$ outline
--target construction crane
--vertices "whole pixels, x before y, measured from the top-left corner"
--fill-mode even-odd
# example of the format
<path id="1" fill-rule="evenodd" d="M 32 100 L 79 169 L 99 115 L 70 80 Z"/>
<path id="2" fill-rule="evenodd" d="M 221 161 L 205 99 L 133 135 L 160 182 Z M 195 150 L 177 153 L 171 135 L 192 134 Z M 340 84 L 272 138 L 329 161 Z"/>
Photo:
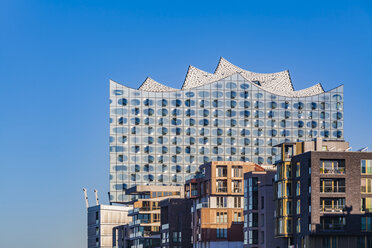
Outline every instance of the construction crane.
<path id="1" fill-rule="evenodd" d="M 94 191 L 95 195 L 96 205 L 99 205 L 98 192 L 95 188 Z"/>
<path id="2" fill-rule="evenodd" d="M 83 190 L 85 198 L 86 208 L 88 209 L 89 208 L 89 204 L 88 199 L 87 192 L 86 188 L 83 188 Z"/>

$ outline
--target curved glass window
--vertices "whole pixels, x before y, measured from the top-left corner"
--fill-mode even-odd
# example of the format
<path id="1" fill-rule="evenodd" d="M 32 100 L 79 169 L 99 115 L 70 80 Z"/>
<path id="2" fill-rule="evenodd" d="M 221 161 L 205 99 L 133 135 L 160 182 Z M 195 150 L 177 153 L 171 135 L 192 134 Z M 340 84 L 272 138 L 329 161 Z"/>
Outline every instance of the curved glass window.
<path id="1" fill-rule="evenodd" d="M 213 126 L 217 126 L 215 127 L 219 126 L 223 126 L 224 123 L 222 119 L 214 119 L 213 122 Z"/>
<path id="2" fill-rule="evenodd" d="M 342 100 L 342 96 L 339 94 L 335 94 L 332 96 L 332 100 L 337 101 L 341 101 Z"/>
<path id="3" fill-rule="evenodd" d="M 255 120 L 254 122 L 254 126 L 257 127 L 263 127 L 264 126 L 264 122 L 261 120 Z"/>
<path id="4" fill-rule="evenodd" d="M 174 154 L 180 154 L 182 152 L 182 148 L 178 146 L 173 147 L 171 148 L 171 152 Z"/>
<path id="5" fill-rule="evenodd" d="M 201 107 L 209 107 L 210 103 L 209 101 L 205 100 L 200 100 L 199 105 Z"/>
<path id="6" fill-rule="evenodd" d="M 200 128 L 199 133 L 200 135 L 204 136 L 205 135 L 209 135 L 209 129 L 205 128 Z"/>
<path id="7" fill-rule="evenodd" d="M 220 91 L 216 91 L 212 92 L 212 97 L 216 98 L 220 98 L 223 97 L 223 93 Z"/>
<path id="8" fill-rule="evenodd" d="M 226 148 L 226 153 L 230 155 L 235 155 L 237 152 L 235 147 L 228 147 L 230 148 Z"/>
<path id="9" fill-rule="evenodd" d="M 250 134 L 250 130 L 248 129 L 243 129 L 240 131 L 240 135 L 243 136 L 249 136 Z"/>
<path id="10" fill-rule="evenodd" d="M 205 109 L 204 110 L 200 110 L 199 112 L 199 116 L 208 117 L 209 115 L 209 110 Z"/>
<path id="11" fill-rule="evenodd" d="M 281 108 L 285 109 L 289 109 L 290 107 L 289 101 L 286 101 L 281 103 Z"/>
<path id="12" fill-rule="evenodd" d="M 151 155 L 147 155 L 149 156 L 144 156 L 143 159 L 144 162 L 149 163 L 153 163 L 154 161 L 154 157 Z"/>
<path id="13" fill-rule="evenodd" d="M 183 112 L 179 109 L 173 109 L 171 113 L 173 117 L 174 116 L 180 116 L 182 113 Z"/>
<path id="14" fill-rule="evenodd" d="M 248 108 L 250 107 L 250 101 L 241 101 L 240 104 L 241 107 Z"/>
<path id="15" fill-rule="evenodd" d="M 301 128 L 303 128 L 305 124 L 304 123 L 303 121 L 295 121 L 294 124 L 294 126 Z"/>
<path id="16" fill-rule="evenodd" d="M 305 115 L 303 111 L 298 111 L 298 118 L 301 119 L 305 118 Z"/>
<path id="17" fill-rule="evenodd" d="M 290 130 L 281 130 L 280 132 L 280 136 L 285 137 L 290 136 Z"/>
<path id="18" fill-rule="evenodd" d="M 342 122 L 338 121 L 333 121 L 332 123 L 332 127 L 338 129 L 336 128 L 341 128 L 342 126 Z"/>
<path id="19" fill-rule="evenodd" d="M 245 84 L 241 84 L 240 87 L 242 89 L 248 89 L 250 87 L 249 84 L 243 83 Z"/>
<path id="20" fill-rule="evenodd" d="M 168 129 L 164 127 L 160 128 L 158 128 L 158 132 L 159 134 L 166 135 L 168 133 Z"/>
<path id="21" fill-rule="evenodd" d="M 186 92 L 185 95 L 187 97 L 194 97 L 195 95 L 195 93 L 193 92 Z"/>
<path id="22" fill-rule="evenodd" d="M 313 102 L 309 103 L 308 104 L 308 108 L 313 110 L 317 109 L 317 103 Z"/>
<path id="23" fill-rule="evenodd" d="M 186 146 L 185 148 L 185 152 L 188 154 L 194 154 L 196 149 L 194 147 Z M 186 162 L 188 162 L 187 159 Z"/>
<path id="24" fill-rule="evenodd" d="M 330 106 L 329 103 L 323 102 L 321 102 L 319 106 L 321 110 L 329 109 Z"/>
<path id="25" fill-rule="evenodd" d="M 278 140 L 276 139 L 271 138 L 267 140 L 267 144 L 270 146 L 274 146 L 278 144 Z"/>
<path id="26" fill-rule="evenodd" d="M 223 143 L 223 138 L 212 138 L 212 144 L 217 145 L 222 145 Z"/>
<path id="27" fill-rule="evenodd" d="M 323 119 L 328 119 L 329 117 L 329 113 L 327 112 L 322 111 L 321 113 L 320 111 L 320 118 Z"/>
<path id="28" fill-rule="evenodd" d="M 204 138 L 199 138 L 199 143 L 202 144 L 208 144 L 208 138 L 206 137 L 202 137 Z"/>
<path id="29" fill-rule="evenodd" d="M 256 155 L 264 154 L 264 149 L 262 148 L 254 148 L 253 152 L 255 156 Z"/>
<path id="30" fill-rule="evenodd" d="M 133 108 L 132 110 L 131 108 L 131 113 L 134 115 L 139 115 L 140 111 L 140 109 L 138 108 Z"/>
<path id="31" fill-rule="evenodd" d="M 119 155 L 118 156 L 118 162 L 124 162 L 128 161 L 128 157 L 125 155 L 121 154 Z"/>
<path id="32" fill-rule="evenodd" d="M 263 130 L 261 129 L 254 129 L 253 131 L 253 135 L 256 136 L 262 136 L 263 134 Z"/>
<path id="33" fill-rule="evenodd" d="M 168 138 L 166 137 L 161 136 L 157 138 L 158 145 L 159 144 L 163 144 L 168 143 Z"/>
<path id="34" fill-rule="evenodd" d="M 116 95 L 122 95 L 123 94 L 123 90 L 113 90 L 113 93 Z"/>
<path id="35" fill-rule="evenodd" d="M 257 108 L 263 108 L 264 105 L 263 102 L 257 101 L 254 102 L 254 107 Z"/>
<path id="36" fill-rule="evenodd" d="M 237 102 L 233 100 L 231 101 L 226 101 L 226 107 L 235 108 L 237 106 Z"/>
<path id="37" fill-rule="evenodd" d="M 119 142 L 124 143 L 126 143 L 128 141 L 128 137 L 126 136 L 123 136 L 119 137 Z"/>
<path id="38" fill-rule="evenodd" d="M 168 105 L 168 101 L 165 99 L 161 99 L 163 100 L 160 100 L 157 102 L 158 106 L 165 107 Z"/>
<path id="39" fill-rule="evenodd" d="M 226 92 L 226 97 L 228 98 L 235 99 L 237 95 L 238 94 L 234 91 L 230 91 L 232 92 Z"/>
<path id="40" fill-rule="evenodd" d="M 131 118 L 131 123 L 135 125 L 139 125 L 140 123 L 140 118 L 136 117 L 137 118 Z"/>
<path id="41" fill-rule="evenodd" d="M 214 118 L 215 117 L 224 116 L 224 112 L 220 110 L 214 110 L 213 113 Z"/>
<path id="42" fill-rule="evenodd" d="M 320 123 L 320 127 L 323 129 L 328 129 L 330 127 L 330 123 L 328 122 L 323 121 L 321 122 Z"/>
<path id="43" fill-rule="evenodd" d="M 224 106 L 223 101 L 217 100 L 213 100 L 213 104 L 212 102 L 213 107 L 223 107 Z"/>
<path id="44" fill-rule="evenodd" d="M 186 125 L 189 126 L 194 126 L 196 123 L 197 122 L 193 119 L 186 119 L 185 122 Z"/>
<path id="45" fill-rule="evenodd" d="M 307 127 L 312 128 L 316 128 L 317 126 L 317 122 L 315 121 L 311 121 L 307 123 Z"/>
<path id="46" fill-rule="evenodd" d="M 278 130 L 273 129 L 272 130 L 268 130 L 267 132 L 268 136 L 275 137 L 276 137 L 278 132 L 276 131 Z"/>
<path id="47" fill-rule="evenodd" d="M 212 135 L 217 136 L 222 136 L 223 134 L 223 129 L 219 128 L 215 129 L 212 130 Z"/>
<path id="48" fill-rule="evenodd" d="M 278 104 L 276 104 L 278 103 L 273 101 L 268 103 L 268 107 L 272 109 L 276 109 Z"/>
<path id="49" fill-rule="evenodd" d="M 264 140 L 263 139 L 259 139 L 257 138 L 255 139 L 254 140 L 254 145 L 257 146 L 262 146 L 264 144 Z"/>
<path id="50" fill-rule="evenodd" d="M 160 109 L 156 112 L 160 115 L 163 116 L 167 116 L 168 114 L 168 110 L 164 108 L 162 109 Z"/>
<path id="51" fill-rule="evenodd" d="M 168 147 L 167 146 L 163 146 L 159 149 L 161 149 L 161 153 L 164 154 L 168 153 Z"/>
<path id="52" fill-rule="evenodd" d="M 226 83 L 226 88 L 231 89 L 233 89 L 237 87 L 237 84 L 233 82 L 230 82 Z"/>
<path id="53" fill-rule="evenodd" d="M 138 99 L 132 99 L 131 101 L 131 105 L 136 106 L 140 105 L 140 100 Z"/>
<path id="54" fill-rule="evenodd" d="M 245 91 L 246 92 L 241 92 L 240 95 L 241 98 L 245 98 L 246 99 L 250 98 L 250 96 L 249 92 Z"/>
<path id="55" fill-rule="evenodd" d="M 145 143 L 149 144 L 153 144 L 154 142 L 154 138 L 149 136 L 148 137 L 144 137 L 143 140 Z"/>
<path id="56" fill-rule="evenodd" d="M 152 153 L 154 149 L 152 148 L 154 147 L 149 146 L 145 146 L 144 148 L 144 152 L 147 153 Z"/>
<path id="57" fill-rule="evenodd" d="M 179 107 L 182 105 L 182 101 L 178 99 L 174 100 L 171 101 L 172 105 L 172 106 Z"/>
<path id="58" fill-rule="evenodd" d="M 250 148 L 246 147 L 244 147 L 240 149 L 240 154 L 243 155 L 247 155 L 251 153 L 251 152 Z"/>
<path id="59" fill-rule="evenodd" d="M 150 108 L 148 109 L 144 109 L 144 114 L 150 116 L 154 115 L 154 110 Z"/>
<path id="60" fill-rule="evenodd" d="M 273 118 L 277 117 L 278 113 L 277 111 L 273 111 L 271 110 L 267 112 L 268 119 L 269 118 Z"/>
<path id="61" fill-rule="evenodd" d="M 185 114 L 187 117 L 194 116 L 195 116 L 195 110 L 187 109 L 185 113 Z"/>
<path id="62" fill-rule="evenodd" d="M 121 117 L 118 119 L 118 124 L 121 125 L 125 124 L 126 122 L 127 124 L 127 118 Z"/>
<path id="63" fill-rule="evenodd" d="M 298 130 L 296 131 L 295 131 L 298 137 L 304 137 L 305 135 L 305 134 L 304 130 Z"/>
<path id="64" fill-rule="evenodd" d="M 122 98 L 118 100 L 118 104 L 124 106 L 126 106 L 128 104 L 128 100 L 126 98 Z"/>
<path id="65" fill-rule="evenodd" d="M 144 105 L 147 106 L 152 106 L 153 104 L 153 100 L 149 99 L 145 99 L 144 101 Z"/>
<path id="66" fill-rule="evenodd" d="M 185 105 L 188 107 L 195 106 L 195 101 L 190 99 L 186 99 L 188 100 L 185 100 Z"/>
<path id="67" fill-rule="evenodd" d="M 226 140 L 226 144 L 234 145 L 236 142 L 236 138 L 232 137 L 227 137 Z"/>
<path id="68" fill-rule="evenodd" d="M 321 131 L 320 134 L 322 136 L 326 138 L 329 138 L 330 137 L 330 133 L 329 130 L 323 130 L 325 131 Z"/>
<path id="69" fill-rule="evenodd" d="M 230 119 L 226 120 L 226 125 L 232 127 L 233 127 L 237 126 L 237 121 L 234 119 Z"/>
<path id="70" fill-rule="evenodd" d="M 250 115 L 250 111 L 246 110 L 242 111 L 240 111 L 240 116 L 243 117 L 249 117 Z"/>
<path id="71" fill-rule="evenodd" d="M 182 133 L 182 129 L 180 128 L 172 128 L 171 130 L 172 134 L 179 135 Z"/>
<path id="72" fill-rule="evenodd" d="M 196 132 L 195 128 L 187 128 L 185 131 L 186 135 L 194 135 Z"/>
<path id="73" fill-rule="evenodd" d="M 260 118 L 264 117 L 264 113 L 265 112 L 261 111 L 256 110 L 255 112 L 254 110 L 254 118 Z"/>
<path id="74" fill-rule="evenodd" d="M 143 130 L 144 133 L 147 134 L 152 134 L 154 130 L 154 128 L 152 127 L 144 127 Z"/>
<path id="75" fill-rule="evenodd" d="M 182 139 L 179 137 L 174 137 L 171 139 L 171 143 L 175 145 L 178 144 L 182 144 Z"/>
<path id="76" fill-rule="evenodd" d="M 295 103 L 294 106 L 295 109 L 299 109 L 300 110 L 304 108 L 305 106 L 306 105 L 302 102 L 297 102 L 299 103 Z"/>
<path id="77" fill-rule="evenodd" d="M 335 113 L 333 114 L 333 118 L 338 120 L 342 119 L 342 113 L 340 112 Z"/>
<path id="78" fill-rule="evenodd" d="M 131 148 L 131 152 L 135 153 L 139 153 L 140 151 L 140 146 L 132 146 Z"/>
<path id="79" fill-rule="evenodd" d="M 172 125 L 181 125 L 182 122 L 181 119 L 173 118 L 171 122 Z"/>
<path id="80" fill-rule="evenodd" d="M 208 91 L 200 91 L 199 93 L 199 97 L 205 98 L 203 97 L 209 97 L 210 95 Z"/>
<path id="81" fill-rule="evenodd" d="M 213 151 L 212 149 L 213 154 L 222 154 L 223 153 L 223 149 L 219 147 L 213 147 Z"/>
<path id="82" fill-rule="evenodd" d="M 209 149 L 205 147 L 201 147 L 200 149 L 199 147 L 199 154 L 209 154 Z"/>
<path id="83" fill-rule="evenodd" d="M 271 120 L 267 121 L 267 126 L 272 127 L 276 127 L 277 125 L 277 124 L 276 120 Z"/>
<path id="84" fill-rule="evenodd" d="M 128 168 L 126 167 L 128 166 L 122 165 L 119 166 L 118 164 L 116 167 L 115 165 L 115 171 L 127 171 Z"/>
<path id="85" fill-rule="evenodd" d="M 169 123 L 168 119 L 166 118 L 159 118 L 158 120 L 158 124 L 161 125 L 165 125 Z"/>
<path id="86" fill-rule="evenodd" d="M 307 132 L 307 136 L 310 137 L 316 137 L 318 132 L 315 130 L 308 130 Z"/>
<path id="87" fill-rule="evenodd" d="M 333 134 L 333 136 L 338 138 L 342 138 L 343 134 L 342 131 L 338 130 L 339 131 L 334 131 Z"/>
<path id="88" fill-rule="evenodd" d="M 226 116 L 228 117 L 232 117 L 236 116 L 236 111 L 229 109 L 227 110 L 226 111 Z"/>
<path id="89" fill-rule="evenodd" d="M 199 120 L 199 125 L 208 126 L 209 124 L 209 120 L 207 119 L 201 119 L 203 120 Z"/>
<path id="90" fill-rule="evenodd" d="M 227 136 L 236 136 L 237 132 L 235 129 L 227 129 L 227 133 L 226 131 Z"/>
<path id="91" fill-rule="evenodd" d="M 185 138 L 185 144 L 190 145 L 194 145 L 196 143 L 196 139 L 193 137 L 189 137 Z"/>
<path id="92" fill-rule="evenodd" d="M 125 115 L 129 112 L 128 111 L 127 109 L 121 109 L 117 108 L 113 110 L 113 113 L 119 115 Z"/>
<path id="93" fill-rule="evenodd" d="M 147 125 L 154 124 L 154 119 L 152 118 L 146 117 L 144 120 L 144 124 Z"/>
<path id="94" fill-rule="evenodd" d="M 259 99 L 263 97 L 263 94 L 259 92 L 257 93 L 255 93 L 255 98 Z"/>

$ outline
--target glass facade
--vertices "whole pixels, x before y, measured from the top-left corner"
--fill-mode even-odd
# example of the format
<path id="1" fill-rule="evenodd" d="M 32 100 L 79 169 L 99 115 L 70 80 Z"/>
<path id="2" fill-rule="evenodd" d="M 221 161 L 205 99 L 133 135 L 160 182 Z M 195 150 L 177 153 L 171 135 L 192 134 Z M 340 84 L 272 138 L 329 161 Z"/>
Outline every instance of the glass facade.
<path id="1" fill-rule="evenodd" d="M 275 145 L 283 142 L 311 140 L 318 137 L 343 141 L 343 86 L 317 95 L 298 98 L 288 97 L 269 93 L 255 83 L 248 81 L 237 73 L 221 80 L 187 90 L 151 92 L 132 89 L 111 81 L 110 86 L 110 202 L 126 202 L 125 189 L 138 184 L 161 185 L 182 185 L 186 176 L 195 172 L 200 164 L 211 161 L 250 161 L 260 164 L 272 164 L 278 151 Z"/>

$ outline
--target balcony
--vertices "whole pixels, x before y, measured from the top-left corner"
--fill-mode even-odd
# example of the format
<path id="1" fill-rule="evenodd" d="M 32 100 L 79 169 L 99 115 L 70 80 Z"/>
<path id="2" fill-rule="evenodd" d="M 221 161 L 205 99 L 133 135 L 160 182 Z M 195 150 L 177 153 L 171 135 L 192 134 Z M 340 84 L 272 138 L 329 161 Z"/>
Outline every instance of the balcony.
<path id="1" fill-rule="evenodd" d="M 347 187 L 343 186 L 339 186 L 335 187 L 329 186 L 324 186 L 326 187 L 321 187 L 320 192 L 321 193 L 345 193 L 345 188 Z"/>
<path id="2" fill-rule="evenodd" d="M 320 168 L 320 174 L 338 174 L 342 175 L 345 174 L 345 169 L 343 168 L 333 168 L 335 169 Z"/>
<path id="3" fill-rule="evenodd" d="M 344 205 L 336 206 L 328 205 L 324 205 L 324 208 L 322 205 L 320 208 L 320 212 L 325 213 L 342 213 L 344 211 L 345 207 Z"/>
<path id="4" fill-rule="evenodd" d="M 169 229 L 169 224 L 167 223 L 168 224 L 163 224 L 161 227 L 162 230 L 166 230 Z"/>

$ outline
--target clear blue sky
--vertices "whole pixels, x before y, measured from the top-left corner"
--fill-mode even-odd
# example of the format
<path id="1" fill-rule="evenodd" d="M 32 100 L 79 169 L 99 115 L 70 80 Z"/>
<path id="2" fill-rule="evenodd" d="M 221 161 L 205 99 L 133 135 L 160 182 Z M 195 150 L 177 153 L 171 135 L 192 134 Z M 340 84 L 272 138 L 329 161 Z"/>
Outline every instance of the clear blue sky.
<path id="1" fill-rule="evenodd" d="M 86 247 L 86 219 L 82 188 L 87 187 L 92 201 L 94 187 L 99 190 L 101 200 L 107 203 L 108 180 L 109 78 L 132 87 L 137 87 L 149 76 L 172 87 L 181 87 L 188 65 L 193 65 L 207 71 L 213 71 L 220 56 L 243 68 L 257 72 L 276 72 L 289 68 L 295 89 L 305 88 L 319 82 L 328 90 L 345 83 L 345 136 L 354 148 L 365 146 L 372 148 L 372 102 L 372 8 L 371 1 L 153 1 L 100 1 L 62 0 L 58 1 L 4 0 L 0 3 L 0 205 L 0 248 L 30 248 L 77 248 Z"/>

